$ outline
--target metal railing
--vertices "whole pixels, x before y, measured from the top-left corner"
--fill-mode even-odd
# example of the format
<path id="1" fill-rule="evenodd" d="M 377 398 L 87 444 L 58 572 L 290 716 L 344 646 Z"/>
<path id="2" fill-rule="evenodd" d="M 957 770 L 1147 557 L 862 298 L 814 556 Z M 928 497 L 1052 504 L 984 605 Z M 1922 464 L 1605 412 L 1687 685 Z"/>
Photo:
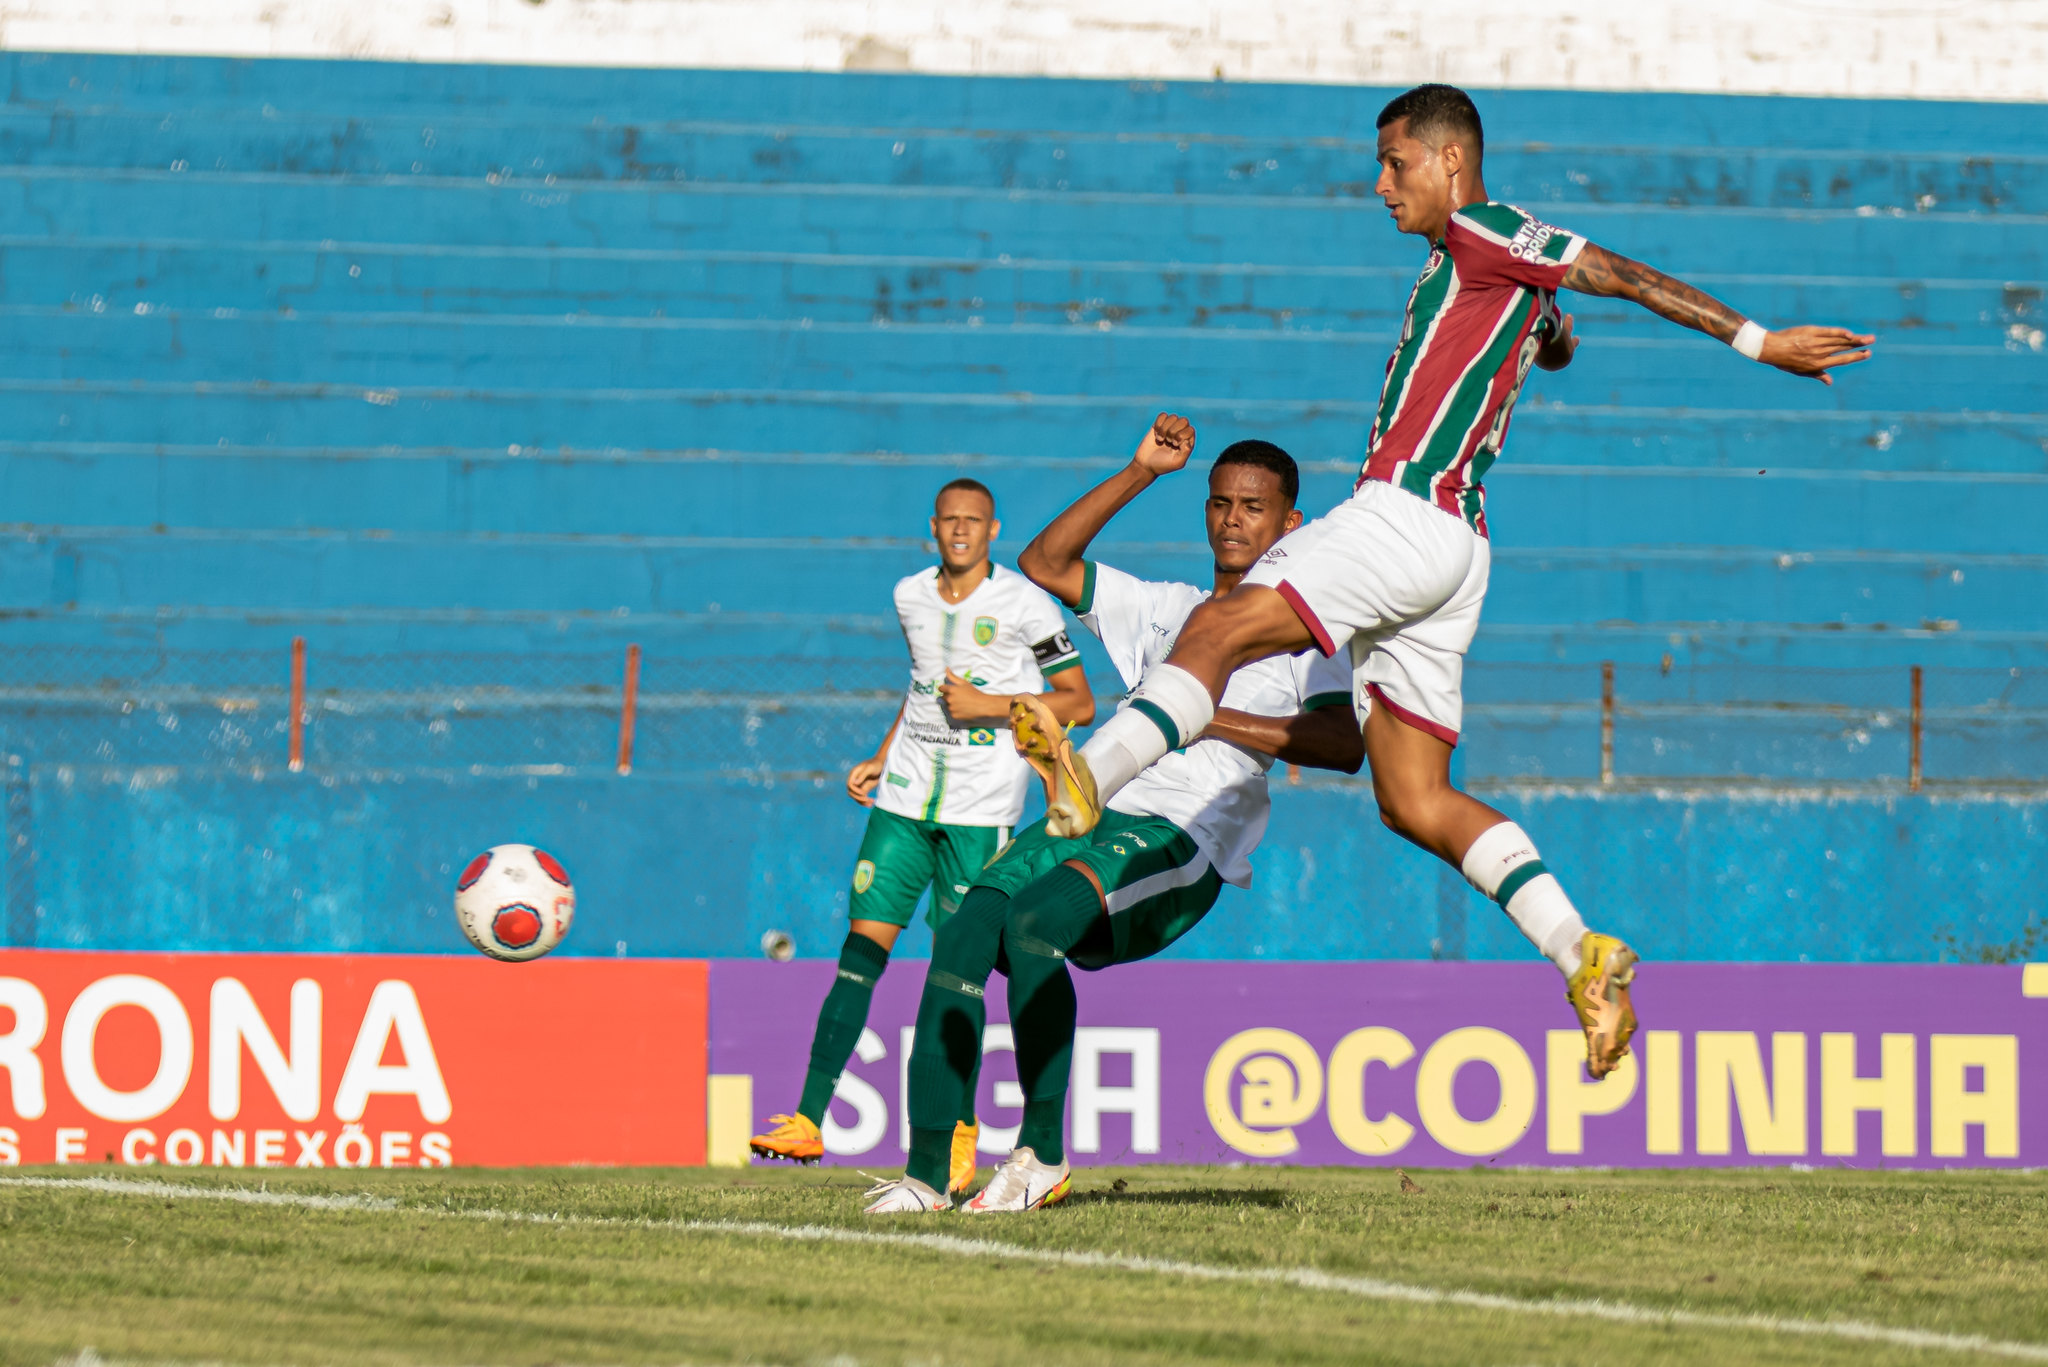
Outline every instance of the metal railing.
<path id="1" fill-rule="evenodd" d="M 358 766 L 537 766 L 632 773 L 710 768 L 829 774 L 872 750 L 900 696 L 904 665 L 894 656 L 660 654 L 634 645 L 603 653 L 327 652 L 298 637 L 277 653 L 34 646 L 0 648 L 0 741 L 32 763 L 278 767 L 294 773 Z M 1677 780 L 1866 784 L 1920 792 L 1929 786 L 2048 786 L 2048 669 L 1923 667 L 1814 669 L 1723 661 L 1677 664 L 1668 656 L 1656 664 L 1469 663 L 1462 769 L 1468 780 L 1568 782 L 1614 788 Z"/>

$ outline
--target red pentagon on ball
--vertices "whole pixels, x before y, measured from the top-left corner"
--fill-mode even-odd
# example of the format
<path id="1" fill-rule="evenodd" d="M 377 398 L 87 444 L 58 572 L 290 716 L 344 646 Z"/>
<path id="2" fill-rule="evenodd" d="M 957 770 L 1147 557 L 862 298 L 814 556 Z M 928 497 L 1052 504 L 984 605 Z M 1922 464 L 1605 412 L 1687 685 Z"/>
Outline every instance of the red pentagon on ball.
<path id="1" fill-rule="evenodd" d="M 543 928 L 541 917 L 532 907 L 522 904 L 512 904 L 501 908 L 493 915 L 492 934 L 501 944 L 511 949 L 521 949 L 531 945 L 540 937 Z"/>
<path id="2" fill-rule="evenodd" d="M 547 876 L 560 885 L 566 887 L 571 885 L 571 881 L 563 866 L 551 855 L 536 847 L 533 851 L 534 859 Z"/>
<path id="3" fill-rule="evenodd" d="M 489 850 L 475 858 L 465 869 L 458 879 L 457 892 L 465 891 L 476 883 L 491 864 L 492 854 Z"/>

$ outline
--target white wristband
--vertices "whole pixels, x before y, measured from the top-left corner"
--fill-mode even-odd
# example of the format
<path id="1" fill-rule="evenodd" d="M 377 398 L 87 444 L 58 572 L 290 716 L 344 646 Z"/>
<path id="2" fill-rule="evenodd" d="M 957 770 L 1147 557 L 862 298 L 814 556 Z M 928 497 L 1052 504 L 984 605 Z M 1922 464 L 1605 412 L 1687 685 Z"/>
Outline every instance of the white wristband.
<path id="1" fill-rule="evenodd" d="M 1734 350 L 1752 360 L 1759 360 L 1765 340 L 1769 334 L 1767 330 L 1752 320 L 1745 320 L 1730 343 Z"/>

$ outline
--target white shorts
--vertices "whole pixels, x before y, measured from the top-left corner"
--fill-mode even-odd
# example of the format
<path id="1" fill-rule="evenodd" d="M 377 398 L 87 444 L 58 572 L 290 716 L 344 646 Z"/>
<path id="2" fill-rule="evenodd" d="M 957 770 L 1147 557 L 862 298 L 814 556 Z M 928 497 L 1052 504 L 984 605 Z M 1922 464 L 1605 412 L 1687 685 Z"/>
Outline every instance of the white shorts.
<path id="1" fill-rule="evenodd" d="M 1279 541 L 1242 580 L 1274 588 L 1291 604 L 1326 657 L 1349 645 L 1354 672 L 1354 698 L 1361 720 L 1376 702 L 1403 721 L 1455 746 L 1462 723 L 1462 665 L 1478 626 L 1490 569 L 1490 546 L 1461 519 L 1389 483 L 1373 480 L 1362 483 L 1348 500 Z"/>

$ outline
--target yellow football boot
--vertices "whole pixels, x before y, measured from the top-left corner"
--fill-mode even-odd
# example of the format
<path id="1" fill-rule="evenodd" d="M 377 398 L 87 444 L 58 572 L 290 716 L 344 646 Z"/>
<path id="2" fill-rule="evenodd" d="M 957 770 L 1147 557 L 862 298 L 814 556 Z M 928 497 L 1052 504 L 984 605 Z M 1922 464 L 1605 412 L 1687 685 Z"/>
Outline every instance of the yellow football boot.
<path id="1" fill-rule="evenodd" d="M 974 1182 L 977 1168 L 978 1123 L 956 1122 L 950 1156 L 948 1194 L 965 1192 Z"/>
<path id="2" fill-rule="evenodd" d="M 1036 695 L 1017 695 L 1009 706 L 1015 748 L 1039 774 L 1046 788 L 1047 832 L 1057 838 L 1074 838 L 1092 831 L 1102 816 L 1093 773 L 1047 705 Z"/>
<path id="3" fill-rule="evenodd" d="M 1568 982 L 1567 996 L 1587 1037 L 1587 1071 L 1594 1080 L 1603 1079 L 1629 1052 L 1628 1044 L 1638 1025 L 1628 992 L 1638 964 L 1638 956 L 1629 946 L 1612 936 L 1587 931 L 1580 944 L 1584 963 Z"/>
<path id="4" fill-rule="evenodd" d="M 819 1128 L 802 1115 L 776 1115 L 770 1117 L 771 1128 L 767 1133 L 751 1137 L 750 1148 L 754 1155 L 768 1159 L 784 1159 L 802 1163 L 820 1162 L 825 1152 Z"/>

